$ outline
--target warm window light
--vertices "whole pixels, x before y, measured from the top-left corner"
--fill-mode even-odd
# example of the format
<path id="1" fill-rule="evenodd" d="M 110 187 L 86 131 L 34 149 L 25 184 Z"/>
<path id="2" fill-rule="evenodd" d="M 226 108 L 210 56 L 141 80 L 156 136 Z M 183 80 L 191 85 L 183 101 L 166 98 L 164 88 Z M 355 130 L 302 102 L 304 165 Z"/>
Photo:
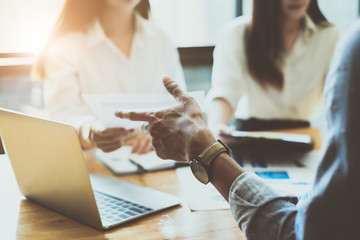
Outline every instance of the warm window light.
<path id="1" fill-rule="evenodd" d="M 14 53 L 19 52 L 33 52 L 35 53 L 42 49 L 56 20 L 56 19 L 62 8 L 64 0 L 0 0 L 0 31 L 2 36 L 0 39 L 0 52 L 10 52 Z"/>
<path id="2" fill-rule="evenodd" d="M 152 19 L 172 37 L 175 44 L 179 46 L 194 46 L 211 45 L 215 44 L 216 40 L 223 25 L 235 17 L 235 0 L 229 0 L 224 1 L 214 0 L 150 0 L 152 11 Z M 42 49 L 57 18 L 61 10 L 65 0 L 0 0 L 0 32 L 2 37 L 0 39 L 0 52 L 37 52 Z"/>
<path id="3" fill-rule="evenodd" d="M 19 50 L 23 49 L 22 53 L 23 52 L 32 52 L 36 53 L 40 51 L 43 47 L 45 44 L 50 31 L 48 26 L 46 26 L 39 24 L 26 24 L 23 31 L 17 35 L 17 37 L 13 43 L 14 44 L 19 47 Z"/>

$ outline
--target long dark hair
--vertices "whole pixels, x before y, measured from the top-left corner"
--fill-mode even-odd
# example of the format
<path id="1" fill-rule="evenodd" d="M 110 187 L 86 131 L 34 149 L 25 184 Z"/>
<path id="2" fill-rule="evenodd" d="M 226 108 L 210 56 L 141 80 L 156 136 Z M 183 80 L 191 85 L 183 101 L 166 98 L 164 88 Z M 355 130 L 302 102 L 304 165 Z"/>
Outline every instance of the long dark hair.
<path id="1" fill-rule="evenodd" d="M 261 86 L 265 87 L 272 86 L 279 90 L 283 90 L 284 80 L 284 76 L 280 66 L 284 50 L 284 45 L 282 27 L 283 14 L 281 2 L 280 0 L 253 0 L 253 10 L 252 21 L 247 30 L 245 38 L 247 62 L 249 71 L 253 77 Z M 325 27 L 330 25 L 330 24 L 320 10 L 318 4 L 317 0 L 311 0 L 310 6 L 308 8 L 307 13 L 316 25 Z"/>
<path id="2" fill-rule="evenodd" d="M 35 71 L 37 76 L 41 79 L 46 79 L 46 69 L 45 64 L 47 56 L 47 52 L 55 40 L 69 33 L 75 32 L 84 31 L 88 25 L 90 23 L 94 20 L 99 17 L 106 5 L 106 0 L 66 0 L 63 8 L 61 13 L 56 22 L 48 40 L 44 48 L 37 58 L 35 66 Z M 135 10 L 144 18 L 147 19 L 149 18 L 150 8 L 149 0 L 141 0 L 141 2 L 137 5 Z"/>

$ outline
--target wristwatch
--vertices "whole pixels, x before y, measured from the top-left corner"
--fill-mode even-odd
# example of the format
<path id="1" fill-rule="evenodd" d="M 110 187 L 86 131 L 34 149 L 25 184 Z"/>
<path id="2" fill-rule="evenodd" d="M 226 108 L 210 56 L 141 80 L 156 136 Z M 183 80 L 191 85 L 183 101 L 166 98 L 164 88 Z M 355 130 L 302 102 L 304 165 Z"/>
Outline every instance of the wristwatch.
<path id="1" fill-rule="evenodd" d="M 222 153 L 226 153 L 230 155 L 231 151 L 229 147 L 220 140 L 218 140 L 218 141 L 211 144 L 204 149 L 202 153 L 190 161 L 190 166 L 191 170 L 194 175 L 201 183 L 206 184 L 210 182 L 211 178 L 210 171 L 210 167 L 213 160 Z"/>

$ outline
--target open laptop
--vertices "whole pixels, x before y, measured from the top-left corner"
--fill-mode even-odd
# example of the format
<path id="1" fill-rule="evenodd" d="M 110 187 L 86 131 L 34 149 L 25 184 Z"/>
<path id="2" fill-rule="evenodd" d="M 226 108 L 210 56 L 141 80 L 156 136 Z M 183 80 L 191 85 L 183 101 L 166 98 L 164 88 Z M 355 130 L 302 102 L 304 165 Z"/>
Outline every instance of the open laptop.
<path id="1" fill-rule="evenodd" d="M 140 217 L 180 204 L 180 199 L 171 195 L 152 189 L 132 184 L 115 178 L 100 174 L 93 174 L 89 176 L 76 130 L 72 126 L 65 124 L 38 118 L 0 108 L 0 134 L 13 169 L 20 191 L 26 198 L 81 222 L 100 230 L 108 229 Z"/>

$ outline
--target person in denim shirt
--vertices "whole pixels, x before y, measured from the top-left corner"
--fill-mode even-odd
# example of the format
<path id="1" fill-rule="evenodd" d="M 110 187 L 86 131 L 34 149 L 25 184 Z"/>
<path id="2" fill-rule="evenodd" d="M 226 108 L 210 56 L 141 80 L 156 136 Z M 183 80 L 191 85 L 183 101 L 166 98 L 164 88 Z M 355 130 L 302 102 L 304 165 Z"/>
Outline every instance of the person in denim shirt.
<path id="1" fill-rule="evenodd" d="M 280 197 L 257 176 L 246 172 L 237 165 L 228 154 L 222 153 L 215 158 L 207 171 L 210 181 L 229 202 L 233 216 L 248 239 L 301 239 L 305 240 L 340 239 L 360 239 L 360 171 L 360 145 L 358 139 L 360 135 L 360 20 L 358 20 L 352 29 L 340 42 L 337 48 L 326 83 L 325 90 L 328 130 L 324 141 L 323 156 L 317 174 L 311 198 L 300 206 L 296 206 L 297 198 L 293 197 Z M 122 112 L 115 113 L 118 117 L 133 120 L 149 122 L 146 128 L 153 138 L 153 145 L 159 157 L 181 161 L 190 161 L 216 140 L 207 127 L 200 109 L 196 102 L 185 94 L 174 81 L 165 76 L 164 84 L 168 91 L 179 101 L 179 105 L 175 108 L 157 112 L 130 113 Z"/>

